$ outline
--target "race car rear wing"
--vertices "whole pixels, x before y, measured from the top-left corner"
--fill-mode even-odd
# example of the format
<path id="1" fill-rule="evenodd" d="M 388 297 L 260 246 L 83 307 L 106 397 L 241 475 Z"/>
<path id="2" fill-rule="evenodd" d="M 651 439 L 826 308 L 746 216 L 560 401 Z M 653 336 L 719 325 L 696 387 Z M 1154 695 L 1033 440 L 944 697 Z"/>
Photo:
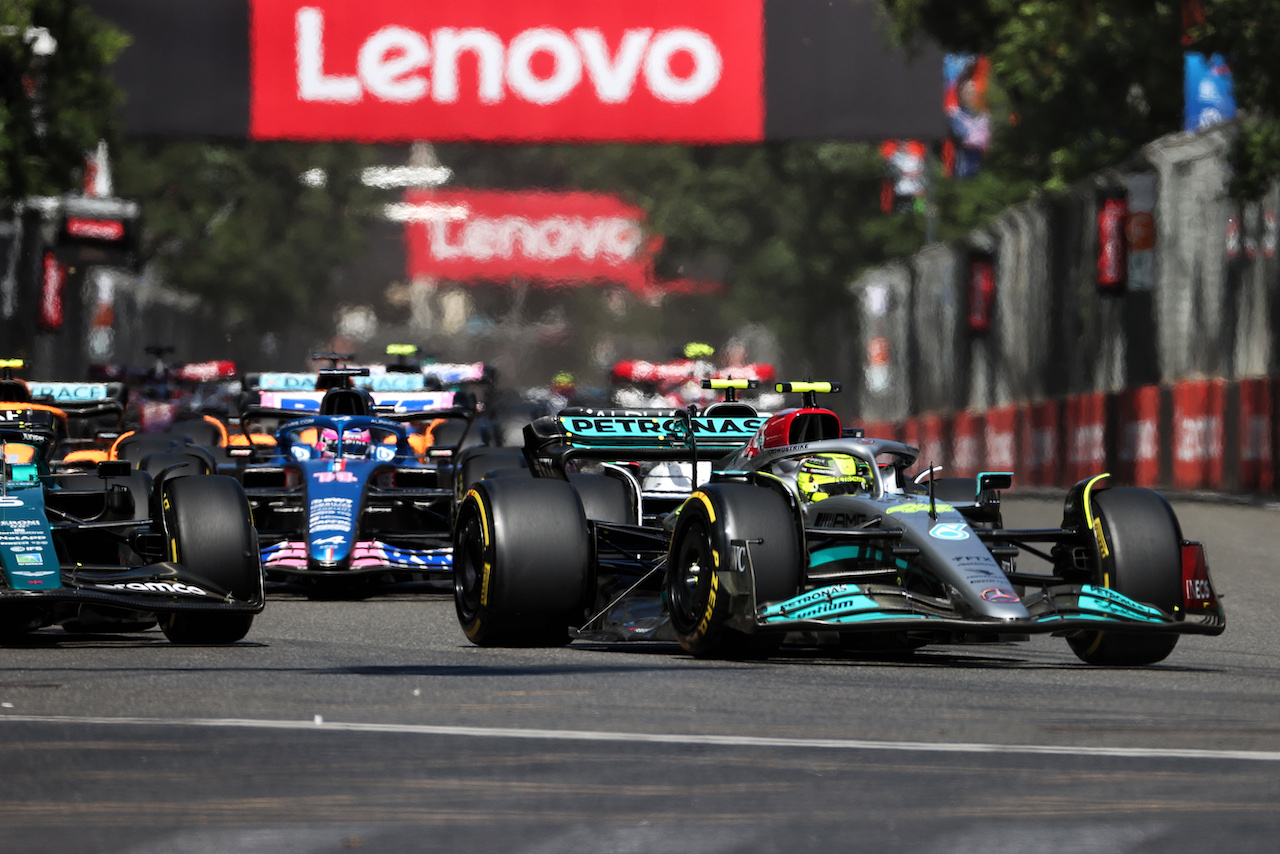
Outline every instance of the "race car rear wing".
<path id="1" fill-rule="evenodd" d="M 703 413 L 696 415 L 681 409 L 614 409 L 568 408 L 556 415 L 537 419 L 524 428 L 524 453 L 530 469 L 544 476 L 566 479 L 568 462 L 577 458 L 602 461 L 649 461 L 674 460 L 692 463 L 719 459 L 749 441 L 767 418 L 761 415 Z"/>
<path id="2" fill-rule="evenodd" d="M 455 456 L 469 434 L 475 418 L 475 412 L 467 408 L 456 407 L 428 410 L 388 411 L 379 406 L 374 413 L 375 418 L 410 426 L 409 444 L 416 456 L 429 457 L 436 461 L 450 459 Z M 232 420 L 232 428 L 238 428 L 245 438 L 245 442 L 229 450 L 229 455 L 249 461 L 257 461 L 275 456 L 281 450 L 276 446 L 263 447 L 255 441 L 254 436 L 266 433 L 273 435 L 288 422 L 304 418 L 321 417 L 317 412 L 297 409 L 285 409 L 250 405 L 244 408 L 238 421 Z M 426 431 L 414 431 L 413 426 L 425 425 L 429 428 L 439 421 L 461 422 L 461 430 L 445 431 L 430 429 Z M 419 432 L 431 432 L 431 443 L 415 441 Z"/>

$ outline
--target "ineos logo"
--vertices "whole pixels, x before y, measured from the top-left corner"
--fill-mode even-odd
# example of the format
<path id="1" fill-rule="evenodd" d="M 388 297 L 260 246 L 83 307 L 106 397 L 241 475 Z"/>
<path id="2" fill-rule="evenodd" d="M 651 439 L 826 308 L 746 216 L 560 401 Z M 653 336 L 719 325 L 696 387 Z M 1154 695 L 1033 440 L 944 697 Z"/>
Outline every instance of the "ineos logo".
<path id="1" fill-rule="evenodd" d="M 517 98 L 539 105 L 555 104 L 572 94 L 587 77 L 598 100 L 607 105 L 628 102 L 639 80 L 659 100 L 675 104 L 694 103 L 712 94 L 721 79 L 723 60 L 715 43 L 708 34 L 682 26 L 656 32 L 651 28 L 626 29 L 613 55 L 600 29 L 576 28 L 569 32 L 547 26 L 523 30 L 506 45 L 496 33 L 482 28 L 437 28 L 426 34 L 400 26 L 382 27 L 363 41 L 354 58 L 355 74 L 330 72 L 335 68 L 351 68 L 352 57 L 326 56 L 323 12 L 316 7 L 299 8 L 295 17 L 297 92 L 300 101 L 358 104 L 367 95 L 379 101 L 403 104 L 429 98 L 436 103 L 449 104 L 459 101 L 459 60 L 465 54 L 474 59 L 478 70 L 476 97 L 482 105 L 503 102 L 509 91 Z M 687 75 L 678 74 L 674 67 L 692 66 Z M 549 72 L 546 65 L 539 57 L 550 59 Z"/>

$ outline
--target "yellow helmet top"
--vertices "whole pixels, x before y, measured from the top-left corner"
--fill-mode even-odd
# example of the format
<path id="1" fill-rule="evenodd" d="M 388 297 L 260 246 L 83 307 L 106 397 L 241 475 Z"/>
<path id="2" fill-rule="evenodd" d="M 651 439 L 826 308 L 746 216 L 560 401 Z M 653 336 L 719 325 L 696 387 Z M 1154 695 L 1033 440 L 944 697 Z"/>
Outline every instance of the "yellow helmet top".
<path id="1" fill-rule="evenodd" d="M 820 501 L 835 495 L 871 492 L 874 479 L 870 463 L 848 454 L 827 453 L 810 456 L 801 463 L 797 476 L 797 483 L 802 499 L 807 502 Z"/>

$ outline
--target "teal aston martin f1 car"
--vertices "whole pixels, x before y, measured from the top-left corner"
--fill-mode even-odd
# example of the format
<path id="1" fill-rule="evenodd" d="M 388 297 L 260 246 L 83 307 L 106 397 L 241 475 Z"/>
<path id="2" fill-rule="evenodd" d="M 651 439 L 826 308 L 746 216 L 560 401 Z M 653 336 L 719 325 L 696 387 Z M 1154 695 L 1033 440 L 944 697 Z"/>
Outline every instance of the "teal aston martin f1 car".
<path id="1" fill-rule="evenodd" d="M 1150 664 L 1169 656 L 1182 634 L 1220 634 L 1226 622 L 1200 543 L 1185 540 L 1168 501 L 1151 490 L 1112 486 L 1106 474 L 1083 481 L 1068 491 L 1061 526 L 1034 530 L 1004 528 L 999 493 L 1012 484 L 1009 472 L 940 480 L 930 467 L 911 477 L 919 453 L 914 447 L 844 429 L 836 413 L 816 404 L 816 394 L 839 389 L 830 383 L 783 383 L 777 390 L 804 394 L 804 404 L 763 418 L 718 404 L 700 411 L 569 410 L 528 426 L 524 451 L 535 478 L 482 479 L 464 497 L 455 531 L 454 570 L 458 615 L 468 637 L 477 644 L 569 642 L 573 638 L 674 640 L 698 656 L 765 655 L 789 639 L 818 640 L 856 649 L 911 650 L 928 644 L 1024 639 L 1033 634 L 1061 635 L 1080 659 L 1092 664 Z M 683 499 L 654 507 L 638 473 L 658 461 L 682 461 L 692 480 Z M 1025 555 L 1038 557 L 1039 572 L 1018 567 Z"/>
<path id="2" fill-rule="evenodd" d="M 128 461 L 104 461 L 91 473 L 55 474 L 52 470 L 57 435 L 49 408 L 28 408 L 0 406 L 0 446 L 4 458 L 0 494 L 0 637 L 9 639 L 55 624 L 71 632 L 138 632 L 158 625 L 174 643 L 223 644 L 242 640 L 265 601 L 257 541 L 243 489 L 232 477 L 187 475 L 179 465 L 153 476 L 133 469 Z"/>

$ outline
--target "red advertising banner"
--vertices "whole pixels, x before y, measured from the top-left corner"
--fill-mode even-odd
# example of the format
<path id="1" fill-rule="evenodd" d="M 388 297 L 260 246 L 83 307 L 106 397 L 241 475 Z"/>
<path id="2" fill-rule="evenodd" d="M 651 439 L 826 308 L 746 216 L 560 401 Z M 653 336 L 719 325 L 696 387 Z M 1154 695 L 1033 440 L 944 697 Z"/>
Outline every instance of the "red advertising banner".
<path id="1" fill-rule="evenodd" d="M 1067 455 L 1063 480 L 1067 485 L 1107 471 L 1106 438 L 1107 434 L 1106 397 L 1102 392 L 1069 397 L 1065 402 L 1065 430 Z"/>
<path id="2" fill-rule="evenodd" d="M 1172 439 L 1173 443 L 1173 484 L 1180 488 L 1214 488 L 1221 485 L 1223 470 L 1225 395 L 1226 383 L 1220 379 L 1176 383 L 1172 388 L 1173 408 Z"/>
<path id="3" fill-rule="evenodd" d="M 61 331 L 64 321 L 64 296 L 67 272 L 65 267 L 57 259 L 52 251 L 45 253 L 42 261 L 39 306 L 37 321 L 40 328 L 50 332 Z"/>
<path id="4" fill-rule="evenodd" d="M 639 291 L 650 287 L 652 255 L 661 242 L 647 237 L 643 229 L 644 211 L 613 196 L 573 192 L 455 191 L 408 191 L 404 213 L 410 277 L 427 276 L 459 281 L 526 279 L 548 282 L 612 281 Z"/>
<path id="5" fill-rule="evenodd" d="M 1017 443 L 1018 409 L 1012 405 L 988 410 L 985 414 L 985 428 L 984 432 L 985 458 L 984 463 L 986 470 L 998 472 L 1016 472 L 1018 466 Z"/>
<path id="6" fill-rule="evenodd" d="M 250 135 L 257 139 L 350 139 L 368 141 L 675 141 L 696 144 L 760 141 L 764 133 L 764 0 L 647 0 L 644 4 L 620 0 L 474 0 L 468 3 L 407 3 L 399 0 L 250 0 Z"/>
<path id="7" fill-rule="evenodd" d="M 1060 463 L 1059 438 L 1059 423 L 1060 403 L 1055 400 L 1026 406 L 1021 423 L 1022 437 L 1020 445 L 1025 482 L 1032 485 L 1059 485 Z"/>
<path id="8" fill-rule="evenodd" d="M 900 440 L 899 432 L 893 422 L 887 421 L 868 422 L 866 421 L 855 421 L 854 424 L 862 427 L 865 436 L 869 438 L 890 439 L 896 441 Z"/>
<path id="9" fill-rule="evenodd" d="M 907 445 L 920 448 L 921 442 L 920 418 L 916 416 L 910 416 L 901 423 L 898 440 Z M 928 465 L 927 461 L 922 457 L 918 457 L 915 471 L 921 471 Z"/>
<path id="10" fill-rule="evenodd" d="M 1119 447 L 1115 474 L 1118 482 L 1128 485 L 1154 487 L 1160 482 L 1160 450 L 1161 442 L 1160 419 L 1160 386 L 1151 385 L 1123 392 L 1119 395 L 1118 416 Z"/>
<path id="11" fill-rule="evenodd" d="M 951 433 L 952 441 L 952 468 L 949 475 L 963 477 L 972 477 L 984 470 L 983 449 L 983 415 L 966 412 L 956 413 L 952 421 Z"/>
<path id="12" fill-rule="evenodd" d="M 946 467 L 948 458 L 945 437 L 947 430 L 947 421 L 940 414 L 927 414 L 920 417 L 920 431 L 919 440 L 920 456 L 917 461 L 922 469 L 931 465 Z M 944 470 L 938 476 L 949 476 L 950 473 Z"/>
<path id="13" fill-rule="evenodd" d="M 1268 378 L 1239 380 L 1239 417 L 1238 421 L 1239 487 L 1246 490 L 1271 491 L 1274 481 L 1272 442 L 1272 380 Z"/>

